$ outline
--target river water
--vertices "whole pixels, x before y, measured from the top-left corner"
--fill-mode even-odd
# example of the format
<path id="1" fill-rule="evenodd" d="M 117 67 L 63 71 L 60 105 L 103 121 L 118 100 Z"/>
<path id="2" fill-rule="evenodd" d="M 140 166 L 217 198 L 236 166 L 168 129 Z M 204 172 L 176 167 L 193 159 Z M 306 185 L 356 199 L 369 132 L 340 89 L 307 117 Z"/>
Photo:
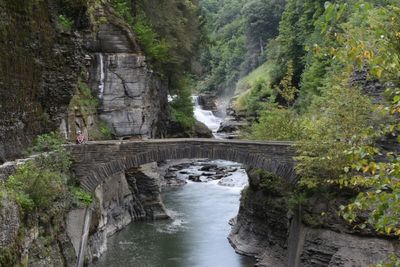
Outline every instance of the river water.
<path id="1" fill-rule="evenodd" d="M 109 249 L 96 265 L 102 267 L 122 267 L 126 266 L 145 267 L 247 267 L 254 266 L 255 261 L 251 258 L 236 254 L 227 239 L 231 227 L 227 222 L 236 215 L 239 207 L 240 192 L 247 183 L 247 174 L 239 164 L 225 161 L 206 161 L 207 164 L 214 164 L 224 167 L 238 169 L 228 176 L 219 181 L 217 180 L 206 182 L 189 182 L 180 188 L 167 189 L 162 195 L 163 201 L 172 219 L 163 221 L 145 222 L 136 222 L 129 225 L 120 232 L 109 238 L 107 245 Z M 219 118 L 215 118 L 211 111 L 203 111 L 199 105 L 195 105 L 195 116 L 209 127 L 215 133 L 219 125 Z M 187 174 L 177 176 L 185 180 L 189 174 L 199 174 L 201 165 L 189 167 L 180 171 Z"/>

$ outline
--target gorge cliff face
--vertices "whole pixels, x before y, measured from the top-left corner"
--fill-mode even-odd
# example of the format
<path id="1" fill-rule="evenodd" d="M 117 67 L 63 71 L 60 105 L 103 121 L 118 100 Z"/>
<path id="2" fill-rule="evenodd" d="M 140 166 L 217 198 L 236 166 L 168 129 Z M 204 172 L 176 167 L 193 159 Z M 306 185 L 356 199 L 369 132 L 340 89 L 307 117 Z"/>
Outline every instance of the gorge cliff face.
<path id="1" fill-rule="evenodd" d="M 313 198 L 311 202 L 301 207 L 293 204 L 293 193 L 288 190 L 290 186 L 280 182 L 278 177 L 269 176 L 253 170 L 249 174 L 249 186 L 242 194 L 240 209 L 229 237 L 231 243 L 238 253 L 254 256 L 258 259 L 257 266 L 273 267 L 282 266 L 322 266 L 339 267 L 370 266 L 386 260 L 390 254 L 400 254 L 400 244 L 398 240 L 392 240 L 367 231 L 355 231 L 333 213 L 338 210 L 338 203 L 344 200 L 338 197 L 328 200 L 321 198 Z"/>
<path id="2" fill-rule="evenodd" d="M 23 150 L 30 146 L 35 136 L 59 129 L 68 140 L 74 141 L 77 131 L 81 129 L 90 141 L 94 139 L 93 129 L 99 129 L 100 124 L 109 129 L 114 138 L 128 137 L 147 138 L 162 137 L 167 114 L 167 84 L 158 73 L 152 70 L 136 41 L 133 31 L 106 6 L 98 5 L 90 10 L 84 5 L 75 13 L 73 31 L 67 28 L 60 20 L 63 1 L 53 0 L 44 1 L 0 0 L 0 39 L 2 56 L 0 61 L 0 165 L 7 162 L 0 173 L 2 182 L 15 172 L 15 168 L 20 162 L 8 162 L 21 156 Z M 54 205 L 54 216 L 39 218 L 37 214 L 25 216 L 16 203 L 2 196 L 0 215 L 0 266 L 25 262 L 30 266 L 75 266 L 77 258 L 86 209 L 76 206 L 70 198 Z M 167 218 L 160 197 L 160 190 L 156 176 L 150 172 L 151 167 L 144 167 L 111 177 L 97 189 L 87 257 L 87 263 L 103 253 L 107 236 L 136 220 Z M 88 98 L 74 101 L 82 88 L 87 89 Z M 90 101 L 90 110 L 86 105 Z"/>
<path id="3" fill-rule="evenodd" d="M 149 138 L 159 137 L 163 135 L 167 116 L 167 100 L 168 88 L 166 82 L 161 79 L 160 75 L 153 71 L 148 65 L 145 57 L 141 52 L 127 26 L 110 13 L 108 22 L 99 26 L 96 37 L 92 39 L 88 36 L 88 48 L 92 59 L 90 75 L 90 83 L 92 90 L 99 99 L 99 108 L 98 112 L 100 120 L 105 121 L 110 128 L 112 134 L 116 137 L 139 136 Z"/>
<path id="4" fill-rule="evenodd" d="M 97 201 L 92 219 L 88 248 L 86 254 L 87 262 L 92 262 L 101 256 L 107 249 L 107 237 L 122 229 L 131 222 L 143 220 L 150 220 L 165 219 L 169 218 L 162 203 L 160 195 L 162 178 L 159 173 L 158 168 L 156 163 L 143 165 L 139 168 L 135 168 L 109 178 L 107 181 L 97 188 L 95 193 Z"/>
<path id="5" fill-rule="evenodd" d="M 60 21 L 60 2 L 55 0 L 26 3 L 20 0 L 14 1 L 2 0 L 0 7 L 2 16 L 0 37 L 2 57 L 0 63 L 0 163 L 19 157 L 22 151 L 30 145 L 35 136 L 58 129 L 70 140 L 75 140 L 76 130 L 82 130 L 90 140 L 95 137 L 89 133 L 100 123 L 104 123 L 114 137 L 136 136 L 150 138 L 163 136 L 164 122 L 168 119 L 167 102 L 168 83 L 147 64 L 146 58 L 136 43 L 135 36 L 131 29 L 106 6 L 97 6 L 89 12 L 85 6 L 80 7 L 75 19 L 74 31 L 66 29 Z M 70 106 L 71 99 L 77 91 L 80 83 L 87 85 L 93 98 L 98 104 L 83 114 L 77 106 Z M 92 16 L 102 19 L 93 21 Z"/>
<path id="6" fill-rule="evenodd" d="M 44 1 L 39 1 L 35 4 L 20 0 L 13 1 L 1 0 L 0 5 L 1 20 L 0 25 L 0 49 L 1 53 L 0 68 L 0 163 L 17 156 L 21 150 L 27 147 L 35 136 L 57 128 L 63 116 L 67 111 L 67 107 L 74 92 L 80 68 L 83 62 L 83 56 L 81 52 L 79 38 L 75 35 L 62 32 L 56 24 L 57 12 L 52 7 L 55 1 L 48 1 L 49 5 Z"/>

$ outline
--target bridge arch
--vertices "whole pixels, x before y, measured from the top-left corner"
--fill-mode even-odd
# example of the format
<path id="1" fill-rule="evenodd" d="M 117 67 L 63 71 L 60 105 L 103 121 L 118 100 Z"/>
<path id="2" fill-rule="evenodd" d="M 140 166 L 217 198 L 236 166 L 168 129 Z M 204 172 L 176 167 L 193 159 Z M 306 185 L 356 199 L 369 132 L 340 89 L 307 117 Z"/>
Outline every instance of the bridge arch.
<path id="1" fill-rule="evenodd" d="M 297 179 L 294 170 L 294 162 L 293 158 L 295 151 L 292 142 L 268 142 L 236 140 L 198 139 L 150 139 L 152 140 L 130 141 L 108 141 L 90 142 L 84 145 L 73 145 L 69 147 L 73 158 L 73 164 L 72 168 L 82 187 L 87 191 L 92 192 L 109 177 L 127 170 L 147 163 L 172 159 L 199 158 L 207 158 L 213 160 L 219 159 L 237 162 L 250 166 L 266 170 L 279 176 L 292 183 Z"/>

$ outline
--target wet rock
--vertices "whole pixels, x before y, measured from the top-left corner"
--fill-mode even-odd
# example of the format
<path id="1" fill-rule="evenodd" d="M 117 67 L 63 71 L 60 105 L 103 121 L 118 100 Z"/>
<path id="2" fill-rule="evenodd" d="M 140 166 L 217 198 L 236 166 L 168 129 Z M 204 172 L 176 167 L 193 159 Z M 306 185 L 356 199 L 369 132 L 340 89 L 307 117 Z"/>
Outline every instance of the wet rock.
<path id="1" fill-rule="evenodd" d="M 200 180 L 200 175 L 190 175 L 189 174 L 188 179 L 194 182 L 202 182 L 201 178 Z"/>
<path id="2" fill-rule="evenodd" d="M 196 121 L 193 129 L 194 135 L 193 137 L 204 138 L 211 138 L 213 137 L 212 132 L 204 123 L 197 121 Z"/>
<path id="3" fill-rule="evenodd" d="M 205 164 L 198 170 L 203 171 L 208 171 L 215 170 L 219 167 L 215 164 Z"/>
<path id="4" fill-rule="evenodd" d="M 214 180 L 218 180 L 224 177 L 224 175 L 222 174 L 215 174 L 217 175 L 213 175 L 211 178 Z"/>
<path id="5" fill-rule="evenodd" d="M 195 122 L 194 126 L 190 129 L 186 129 L 181 126 L 178 122 L 173 121 L 169 121 L 166 127 L 167 135 L 167 137 L 172 138 L 211 138 L 213 137 L 212 132 L 206 125 L 198 121 Z"/>
<path id="6" fill-rule="evenodd" d="M 287 205 L 287 200 L 290 194 L 289 187 L 277 180 L 273 182 L 274 186 L 268 187 L 260 187 L 260 176 L 255 172 L 249 172 L 250 186 L 243 192 L 239 212 L 235 223 L 229 236 L 229 240 L 237 252 L 258 258 L 257 266 L 267 267 L 294 266 L 323 266 L 336 267 L 343 266 L 347 267 L 356 266 L 373 266 L 387 258 L 392 253 L 400 253 L 400 242 L 396 240 L 391 240 L 374 236 L 371 232 L 366 235 L 356 232 L 346 226 L 343 221 L 335 221 L 330 218 L 328 222 L 309 224 L 315 220 L 305 219 L 305 215 L 310 216 L 306 210 L 313 210 L 315 218 L 328 217 L 330 216 L 321 216 L 320 206 L 325 209 L 333 205 L 329 203 L 321 204 L 322 199 L 310 201 L 311 207 L 301 207 L 302 217 L 297 227 L 292 227 L 298 220 L 289 209 Z M 299 243 L 294 243 L 296 238 Z M 338 210 L 337 206 L 334 211 Z"/>
<path id="7" fill-rule="evenodd" d="M 215 112 L 218 111 L 215 99 L 216 101 L 216 96 L 213 94 L 200 94 L 198 97 L 198 102 L 201 107 L 205 110 L 210 110 Z"/>
<path id="8" fill-rule="evenodd" d="M 170 172 L 164 175 L 165 180 L 166 179 L 173 179 L 177 178 L 177 175 L 175 173 L 171 172 Z"/>
<path id="9" fill-rule="evenodd" d="M 220 127 L 217 132 L 220 133 L 234 133 L 240 131 L 246 124 L 246 122 L 240 121 L 236 121 L 229 117 L 222 122 Z"/>
<path id="10" fill-rule="evenodd" d="M 52 11 L 47 4 L 37 5 L 33 8 L 25 9 L 26 5 L 10 4 L 2 4 L 0 8 L 2 19 L 0 23 L 3 30 L 0 36 L 0 43 L 5 44 L 0 47 L 1 56 L 0 61 L 0 111 L 0 164 L 8 160 L 12 160 L 21 155 L 21 151 L 31 144 L 36 135 L 42 134 L 58 128 L 62 119 L 66 114 L 68 105 L 77 87 L 78 77 L 84 64 L 84 59 L 81 39 L 75 35 L 64 34 L 57 29 Z"/>
<path id="11" fill-rule="evenodd" d="M 238 168 L 232 167 L 228 167 L 230 168 L 226 169 L 226 172 L 235 172 L 239 169 Z"/>

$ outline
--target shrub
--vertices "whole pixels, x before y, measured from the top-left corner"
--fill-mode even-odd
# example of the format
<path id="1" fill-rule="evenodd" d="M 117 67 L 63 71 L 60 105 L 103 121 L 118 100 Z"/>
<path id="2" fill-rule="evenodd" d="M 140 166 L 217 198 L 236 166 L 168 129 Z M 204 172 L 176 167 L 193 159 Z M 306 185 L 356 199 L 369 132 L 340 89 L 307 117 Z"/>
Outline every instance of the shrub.
<path id="1" fill-rule="evenodd" d="M 300 118 L 293 110 L 276 107 L 272 107 L 262 113 L 259 119 L 259 122 L 254 124 L 250 130 L 249 136 L 251 139 L 262 140 L 297 140 L 301 137 L 302 131 Z"/>
<path id="2" fill-rule="evenodd" d="M 34 142 L 34 143 L 33 147 L 29 150 L 32 152 L 47 152 L 51 151 L 58 150 L 65 141 L 65 139 L 61 136 L 59 132 L 50 132 L 49 134 L 45 134 L 37 136 Z"/>
<path id="3" fill-rule="evenodd" d="M 61 25 L 62 26 L 64 30 L 69 31 L 71 30 L 74 23 L 73 19 L 70 18 L 64 15 L 59 15 L 58 20 Z"/>
<path id="4" fill-rule="evenodd" d="M 368 97 L 362 94 L 359 89 L 336 85 L 326 91 L 324 96 L 311 108 L 309 113 L 302 122 L 303 133 L 301 140 L 296 144 L 300 155 L 296 158 L 297 162 L 297 172 L 302 177 L 302 181 L 310 186 L 314 186 L 319 183 L 338 179 L 344 172 L 344 168 L 351 163 L 348 151 L 353 147 L 358 147 L 371 144 L 375 136 L 380 133 L 378 125 L 383 120 L 378 114 L 374 113 L 373 106 Z"/>
<path id="5" fill-rule="evenodd" d="M 75 186 L 70 186 L 69 189 L 70 192 L 75 202 L 76 202 L 79 204 L 88 205 L 92 203 L 93 202 L 93 198 L 91 194 L 79 187 Z"/>
<path id="6" fill-rule="evenodd" d="M 193 109 L 193 105 L 191 95 L 188 78 L 181 78 L 177 85 L 177 96 L 170 104 L 172 119 L 176 121 L 182 125 L 185 129 L 189 129 L 193 127 L 195 123 L 195 121 Z"/>
<path id="7" fill-rule="evenodd" d="M 43 210 L 50 208 L 55 200 L 64 192 L 63 187 L 66 181 L 66 177 L 61 174 L 48 169 L 40 168 L 34 162 L 29 162 L 19 167 L 14 175 L 10 176 L 6 183 L 6 187 L 11 194 L 15 197 L 17 203 L 19 204 L 23 211 L 28 212 L 36 209 Z"/>

